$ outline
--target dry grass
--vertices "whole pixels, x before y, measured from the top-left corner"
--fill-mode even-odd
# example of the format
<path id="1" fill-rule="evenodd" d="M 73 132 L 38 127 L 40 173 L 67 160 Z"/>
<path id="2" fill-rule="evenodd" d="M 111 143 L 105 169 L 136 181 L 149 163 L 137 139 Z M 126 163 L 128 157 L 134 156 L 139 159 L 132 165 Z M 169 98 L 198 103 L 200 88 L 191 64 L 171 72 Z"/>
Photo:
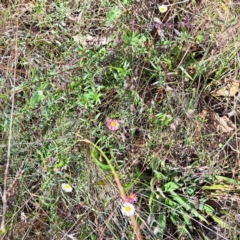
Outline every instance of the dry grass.
<path id="1" fill-rule="evenodd" d="M 122 200 L 111 173 L 106 170 L 108 164 L 99 156 L 94 158 L 92 146 L 79 142 L 79 135 L 98 145 L 111 161 L 117 172 L 126 194 L 136 192 L 139 197 L 135 215 L 144 239 L 238 239 L 240 235 L 239 188 L 239 169 L 240 165 L 239 146 L 239 48 L 240 26 L 239 21 L 240 5 L 235 1 L 226 0 L 177 2 L 173 1 L 49 1 L 25 1 L 2 1 L 0 5 L 0 102 L 0 155 L 0 181 L 3 204 L 5 193 L 7 198 L 6 206 L 0 207 L 0 212 L 6 231 L 1 234 L 2 239 L 134 239 L 135 237 L 128 218 L 121 214 Z M 108 130 L 105 121 L 109 118 L 125 120 L 117 131 Z M 168 14 L 160 14 L 156 4 L 172 4 Z M 68 183 L 74 188 L 70 194 L 61 189 L 61 183 Z M 4 176 L 8 155 L 10 161 L 8 176 Z"/>

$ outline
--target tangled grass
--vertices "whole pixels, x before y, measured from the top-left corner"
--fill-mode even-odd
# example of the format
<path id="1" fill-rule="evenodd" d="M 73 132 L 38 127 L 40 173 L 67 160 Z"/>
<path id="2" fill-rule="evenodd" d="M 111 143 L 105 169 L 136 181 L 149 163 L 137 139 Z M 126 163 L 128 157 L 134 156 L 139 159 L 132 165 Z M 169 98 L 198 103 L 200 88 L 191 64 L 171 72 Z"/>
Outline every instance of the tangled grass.
<path id="1" fill-rule="evenodd" d="M 168 1 L 107 1 L 93 1 L 89 0 L 61 1 L 42 0 L 38 1 L 5 1 L 0 2 L 1 31 L 0 46 L 1 55 L 0 70 L 0 132 L 1 140 L 0 179 L 2 202 L 0 212 L 2 220 L 1 239 L 141 239 L 240 239 L 239 139 L 239 55 L 240 43 L 239 4 L 235 1 Z M 135 225 L 132 218 L 123 215 L 121 208 L 131 192 L 139 201 L 133 201 Z M 163 4 L 168 7 L 167 12 L 161 13 L 158 6 Z M 137 228 L 141 231 L 136 235 Z"/>

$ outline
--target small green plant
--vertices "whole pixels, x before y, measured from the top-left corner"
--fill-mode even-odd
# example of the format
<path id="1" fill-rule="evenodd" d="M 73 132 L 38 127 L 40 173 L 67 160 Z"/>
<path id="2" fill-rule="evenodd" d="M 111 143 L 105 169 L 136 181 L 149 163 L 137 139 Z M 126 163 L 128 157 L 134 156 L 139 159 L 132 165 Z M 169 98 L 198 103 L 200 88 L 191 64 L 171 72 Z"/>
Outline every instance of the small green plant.
<path id="1" fill-rule="evenodd" d="M 123 35 L 123 40 L 125 40 L 127 45 L 134 46 L 139 46 L 139 47 L 143 46 L 143 45 L 147 39 L 143 34 L 138 34 L 134 32 L 133 32 L 129 35 Z"/>
<path id="2" fill-rule="evenodd" d="M 169 115 L 164 113 L 158 113 L 160 114 L 156 114 L 157 119 L 156 122 L 159 126 L 170 126 L 168 125 L 172 122 L 173 118 Z"/>
<path id="3" fill-rule="evenodd" d="M 89 108 L 93 108 L 97 105 L 101 103 L 101 97 L 105 96 L 99 92 L 101 88 L 98 87 L 98 89 L 94 88 L 87 88 L 85 89 L 85 93 L 81 96 L 79 96 L 79 101 L 77 102 L 80 106 L 84 106 L 87 110 Z"/>
<path id="4" fill-rule="evenodd" d="M 107 14 L 106 17 L 106 24 L 108 25 L 113 22 L 120 18 L 120 17 L 122 13 L 121 9 L 116 5 L 114 6 L 113 6 Z"/>
<path id="5" fill-rule="evenodd" d="M 192 234 L 192 230 L 199 231 L 202 235 L 201 230 L 194 229 L 194 223 L 200 221 L 204 224 L 209 224 L 209 216 L 218 224 L 226 228 L 228 227 L 227 223 L 220 219 L 216 214 L 214 208 L 207 204 L 208 197 L 206 197 L 199 199 L 197 205 L 195 194 L 199 191 L 198 184 L 199 179 L 192 179 L 188 177 L 179 177 L 180 173 L 176 170 L 171 170 L 165 166 L 164 162 L 162 162 L 163 171 L 161 172 L 154 170 L 155 176 L 151 181 L 149 187 L 152 190 L 149 198 L 150 212 L 151 215 L 158 224 L 160 229 L 158 233 L 158 238 L 163 239 L 165 228 L 166 230 L 166 221 L 169 220 L 175 225 L 179 232 L 180 236 L 185 236 L 193 240 Z M 213 184 L 202 189 L 216 189 Z M 187 189 L 188 196 L 183 195 L 184 189 Z M 158 164 L 155 158 L 155 164 L 151 167 L 156 168 Z M 215 180 L 222 179 L 226 179 L 218 176 Z M 155 223 L 153 226 L 158 227 Z M 158 218 L 153 217 L 158 215 Z"/>

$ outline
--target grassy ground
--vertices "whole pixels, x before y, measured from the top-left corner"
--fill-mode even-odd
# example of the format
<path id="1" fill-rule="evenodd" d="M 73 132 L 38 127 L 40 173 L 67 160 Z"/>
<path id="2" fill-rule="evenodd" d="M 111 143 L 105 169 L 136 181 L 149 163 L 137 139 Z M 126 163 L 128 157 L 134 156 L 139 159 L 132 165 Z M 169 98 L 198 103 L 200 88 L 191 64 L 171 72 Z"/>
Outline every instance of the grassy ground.
<path id="1" fill-rule="evenodd" d="M 0 4 L 0 138 L 0 181 L 2 201 L 0 207 L 2 222 L 1 239 L 137 239 L 128 217 L 122 215 L 121 208 L 123 202 L 115 181 L 103 156 L 90 144 L 78 141 L 84 139 L 96 144 L 106 154 L 117 173 L 126 194 L 133 192 L 138 195 L 135 214 L 143 239 L 240 239 L 240 214 L 239 210 L 240 194 L 239 95 L 240 51 L 240 4 L 234 0 L 151 1 L 147 0 L 138 1 L 128 0 L 118 1 L 102 0 L 97 1 L 85 0 L 65 1 L 61 0 L 17 1 L 3 0 Z M 122 120 L 118 130 L 111 132 L 106 123 L 108 119 Z M 169 5 L 166 13 L 159 13 L 158 4 Z M 65 192 L 62 188 L 62 183 L 68 183 L 72 188 L 72 192 Z M 8 177 L 4 173 L 9 161 Z M 6 205 L 4 199 L 5 194 L 7 198 Z"/>

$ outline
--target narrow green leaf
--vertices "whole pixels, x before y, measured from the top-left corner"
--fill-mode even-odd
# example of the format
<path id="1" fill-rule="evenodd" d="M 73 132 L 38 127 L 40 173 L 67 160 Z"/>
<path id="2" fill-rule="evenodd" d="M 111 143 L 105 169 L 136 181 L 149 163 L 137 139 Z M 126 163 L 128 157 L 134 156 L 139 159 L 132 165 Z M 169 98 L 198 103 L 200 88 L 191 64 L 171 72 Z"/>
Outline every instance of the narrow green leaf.
<path id="1" fill-rule="evenodd" d="M 181 71 L 186 75 L 186 77 L 192 80 L 194 79 L 188 74 L 188 72 L 181 66 L 178 67 L 182 70 Z"/>
<path id="2" fill-rule="evenodd" d="M 237 183 L 239 182 L 231 178 L 220 176 L 217 175 L 216 178 L 218 180 L 221 182 L 226 182 L 233 185 L 239 184 Z"/>
<path id="3" fill-rule="evenodd" d="M 197 217 L 203 221 L 205 221 L 207 224 L 208 222 L 204 216 L 199 213 L 198 212 L 196 209 L 192 208 L 192 206 L 191 205 L 187 203 L 186 199 L 185 199 L 181 197 L 176 193 L 174 191 L 170 191 L 172 198 L 187 210 L 191 212 L 193 215 Z"/>
<path id="4" fill-rule="evenodd" d="M 32 97 L 30 101 L 31 108 L 32 106 L 33 108 L 39 103 L 43 100 L 44 100 L 45 96 L 44 97 L 43 91 L 39 90 L 35 92 Z"/>
<path id="5" fill-rule="evenodd" d="M 218 217 L 215 215 L 209 212 L 205 212 L 210 216 L 211 216 L 214 221 L 219 224 L 222 228 L 226 228 L 229 229 L 230 227 L 230 226 Z"/>
<path id="6" fill-rule="evenodd" d="M 181 234 L 180 235 L 181 238 L 181 235 L 188 236 L 189 239 L 193 240 L 192 236 L 191 235 L 185 226 L 180 226 L 179 229 Z"/>
<path id="7" fill-rule="evenodd" d="M 186 224 L 189 228 L 190 229 L 192 230 L 192 223 L 190 218 L 188 214 L 187 212 L 186 214 L 185 210 L 184 212 L 182 208 L 180 211 L 182 214 L 182 216 Z"/>
<path id="8" fill-rule="evenodd" d="M 181 220 L 177 214 L 172 213 L 170 216 L 170 218 L 172 222 L 175 226 L 181 225 L 183 221 Z"/>
<path id="9" fill-rule="evenodd" d="M 160 227 L 159 232 L 160 230 L 159 235 L 160 239 L 162 239 L 164 235 L 164 233 L 166 226 L 166 214 L 163 214 L 163 213 L 159 215 L 159 221 Z"/>
<path id="10" fill-rule="evenodd" d="M 172 191 L 180 188 L 181 187 L 177 184 L 173 182 L 170 182 L 166 183 L 163 187 L 164 191 Z"/>
<path id="11" fill-rule="evenodd" d="M 238 191 L 240 190 L 240 186 L 236 186 L 223 184 L 214 184 L 216 185 L 206 186 L 202 187 L 203 190 L 214 190 L 229 191 Z"/>
<path id="12" fill-rule="evenodd" d="M 99 159 L 99 154 L 98 152 L 94 147 L 92 151 L 92 156 L 94 160 L 101 169 L 105 171 L 111 171 L 111 169 L 109 165 L 105 164 L 102 163 Z"/>
<path id="13" fill-rule="evenodd" d="M 121 9 L 117 6 L 115 4 L 115 6 L 111 8 L 111 10 L 107 13 L 106 18 L 106 24 L 112 23 L 111 22 L 116 20 L 120 17 L 122 13 Z"/>

